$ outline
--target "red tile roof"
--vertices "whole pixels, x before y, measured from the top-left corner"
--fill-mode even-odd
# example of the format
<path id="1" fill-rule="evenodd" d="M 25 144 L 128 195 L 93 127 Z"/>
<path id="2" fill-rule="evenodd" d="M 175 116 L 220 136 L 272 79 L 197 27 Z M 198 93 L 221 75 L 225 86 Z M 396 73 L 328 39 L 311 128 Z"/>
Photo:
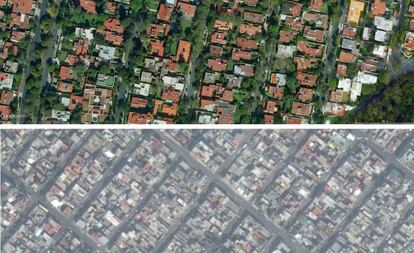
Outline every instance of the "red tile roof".
<path id="1" fill-rule="evenodd" d="M 163 57 L 164 55 L 164 41 L 158 40 L 151 40 L 150 44 L 150 48 L 148 54 L 153 55 L 155 54 L 156 55 L 160 57 Z"/>
<path id="2" fill-rule="evenodd" d="M 317 86 L 316 85 L 316 84 L 318 77 L 317 75 L 308 74 L 306 73 L 298 72 L 296 76 L 296 79 L 300 85 L 311 87 Z"/>
<path id="3" fill-rule="evenodd" d="M 374 0 L 371 11 L 372 15 L 377 16 L 383 15 L 386 11 L 386 3 L 384 1 L 380 0 Z"/>
<path id="4" fill-rule="evenodd" d="M 190 57 L 191 43 L 187 41 L 183 40 L 180 40 L 178 46 L 176 57 L 176 62 L 179 62 L 182 58 L 184 61 L 184 62 L 188 63 Z"/>
<path id="5" fill-rule="evenodd" d="M 80 4 L 81 7 L 89 13 L 96 14 L 96 2 L 92 0 L 79 0 Z"/>
<path id="6" fill-rule="evenodd" d="M 242 50 L 251 49 L 257 49 L 258 47 L 258 42 L 255 40 L 247 38 L 241 37 L 237 37 L 236 39 L 236 43 Z"/>
<path id="7" fill-rule="evenodd" d="M 61 80 L 67 80 L 72 78 L 72 68 L 70 67 L 65 66 L 61 66 L 60 69 L 59 76 Z"/>
<path id="8" fill-rule="evenodd" d="M 157 19 L 169 22 L 170 21 L 173 9 L 173 8 L 168 6 L 165 4 L 160 4 L 159 10 L 157 14 Z"/>
<path id="9" fill-rule="evenodd" d="M 227 66 L 227 62 L 226 60 L 217 58 L 218 59 L 208 59 L 207 66 L 214 71 L 219 72 L 224 72 L 226 70 Z"/>
<path id="10" fill-rule="evenodd" d="M 311 0 L 310 7 L 311 10 L 320 12 L 322 8 L 323 4 L 324 1 L 322 0 Z"/>
<path id="11" fill-rule="evenodd" d="M 122 34 L 123 33 L 125 28 L 124 27 L 121 23 L 119 19 L 108 19 L 104 21 L 104 26 L 106 30 Z"/>
<path id="12" fill-rule="evenodd" d="M 145 114 L 141 113 L 133 112 L 129 112 L 128 117 L 128 123 L 133 124 L 146 124 L 150 122 L 152 118 L 152 114 L 150 113 Z"/>
<path id="13" fill-rule="evenodd" d="M 181 96 L 181 92 L 177 90 L 173 89 L 175 88 L 167 87 L 169 88 L 164 88 L 162 91 L 162 99 L 167 100 L 165 101 L 179 102 Z"/>
<path id="14" fill-rule="evenodd" d="M 302 116 L 310 116 L 312 112 L 312 106 L 313 105 L 299 102 L 293 102 L 292 105 L 292 111 L 290 111 L 294 114 Z"/>
<path id="15" fill-rule="evenodd" d="M 148 102 L 148 100 L 144 98 L 136 97 L 132 97 L 131 100 L 131 108 L 145 108 L 147 106 Z"/>
<path id="16" fill-rule="evenodd" d="M 13 6 L 13 7 L 12 11 L 17 13 L 30 14 L 30 13 L 32 9 L 32 0 L 12 0 Z"/>
<path id="17" fill-rule="evenodd" d="M 178 10 L 181 12 L 185 15 L 189 17 L 194 17 L 196 12 L 197 7 L 194 5 L 188 3 L 180 2 L 179 2 L 177 6 Z"/>

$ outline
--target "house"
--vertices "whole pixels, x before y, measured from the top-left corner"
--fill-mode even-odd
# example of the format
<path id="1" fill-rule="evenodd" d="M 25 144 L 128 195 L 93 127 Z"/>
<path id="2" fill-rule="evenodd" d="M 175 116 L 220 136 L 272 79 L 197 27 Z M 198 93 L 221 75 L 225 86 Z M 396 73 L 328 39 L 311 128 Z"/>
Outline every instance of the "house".
<path id="1" fill-rule="evenodd" d="M 195 15 L 197 7 L 194 5 L 184 2 L 178 2 L 177 7 L 178 11 L 179 11 L 185 15 L 187 17 L 193 18 Z"/>
<path id="2" fill-rule="evenodd" d="M 298 93 L 298 99 L 304 101 L 311 101 L 313 97 L 313 90 L 308 88 L 305 88 L 301 87 Z"/>
<path id="3" fill-rule="evenodd" d="M 184 62 L 188 63 L 190 57 L 191 43 L 187 41 L 183 40 L 180 40 L 178 46 L 176 57 L 176 62 L 179 62 L 180 60 L 184 60 Z"/>
<path id="4" fill-rule="evenodd" d="M 216 32 L 211 34 L 211 42 L 217 44 L 226 45 L 227 43 L 226 39 L 225 41 L 226 34 L 224 33 L 223 33 Z"/>
<path id="5" fill-rule="evenodd" d="M 157 19 L 162 20 L 168 22 L 170 21 L 173 9 L 173 7 L 171 7 L 165 4 L 160 4 L 160 6 L 157 15 Z"/>
<path id="6" fill-rule="evenodd" d="M 247 34 L 252 36 L 257 34 L 260 33 L 261 33 L 261 27 L 253 24 L 243 23 L 239 26 L 239 32 L 243 34 Z"/>
<path id="7" fill-rule="evenodd" d="M 365 6 L 365 2 L 363 2 L 356 0 L 351 0 L 348 14 L 347 23 L 352 24 L 359 24 L 359 22 L 361 14 L 364 10 Z"/>
<path id="8" fill-rule="evenodd" d="M 235 61 L 246 60 L 251 60 L 253 55 L 252 52 L 246 51 L 244 51 L 238 48 L 233 48 L 232 53 L 231 59 Z"/>
<path id="9" fill-rule="evenodd" d="M 304 31 L 304 32 L 303 36 L 308 39 L 315 42 L 322 43 L 323 43 L 325 35 L 325 31 L 321 30 L 313 29 L 309 26 L 305 26 Z"/>
<path id="10" fill-rule="evenodd" d="M 258 23 L 260 24 L 264 22 L 264 18 L 265 18 L 263 14 L 259 13 L 252 12 L 248 11 L 244 11 L 243 16 L 244 20 L 250 22 L 254 23 Z"/>
<path id="11" fill-rule="evenodd" d="M 244 64 L 246 65 L 236 65 L 235 64 L 234 69 L 233 73 L 236 75 L 239 75 L 247 77 L 253 77 L 254 75 L 254 66 L 249 64 Z"/>
<path id="12" fill-rule="evenodd" d="M 214 24 L 214 28 L 221 31 L 228 31 L 232 29 L 233 27 L 232 23 L 229 21 L 222 21 L 217 19 Z"/>
<path id="13" fill-rule="evenodd" d="M 371 14 L 374 16 L 380 16 L 384 14 L 385 14 L 387 8 L 386 7 L 386 3 L 382 0 L 374 0 L 374 1 L 371 7 Z"/>
<path id="14" fill-rule="evenodd" d="M 145 98 L 135 97 L 131 97 L 131 104 L 130 102 L 131 108 L 145 108 L 148 104 L 148 100 Z"/>
<path id="15" fill-rule="evenodd" d="M 267 91 L 268 95 L 269 95 L 274 98 L 283 99 L 284 93 L 284 87 L 274 86 L 270 85 L 269 87 L 268 85 Z"/>
<path id="16" fill-rule="evenodd" d="M 13 0 L 11 1 L 13 5 L 12 12 L 17 13 L 19 13 L 27 15 L 32 11 L 32 0 Z"/>
<path id="17" fill-rule="evenodd" d="M 4 89 L 5 90 L 1 90 L 0 103 L 1 104 L 6 105 L 10 105 L 14 98 L 14 92 L 12 90 Z"/>
<path id="18" fill-rule="evenodd" d="M 310 10 L 318 12 L 320 12 L 323 6 L 324 2 L 323 0 L 311 0 L 310 5 Z"/>
<path id="19" fill-rule="evenodd" d="M 236 40 L 236 44 L 243 50 L 249 49 L 253 49 L 254 50 L 258 48 L 258 42 L 255 40 L 243 37 L 237 37 Z"/>
<path id="20" fill-rule="evenodd" d="M 276 102 L 277 101 L 269 100 L 266 103 L 265 112 L 272 114 L 274 114 L 278 110 Z"/>
<path id="21" fill-rule="evenodd" d="M 150 55 L 161 57 L 165 56 L 164 55 L 164 41 L 158 40 L 151 40 L 149 49 L 147 53 Z"/>
<path id="22" fill-rule="evenodd" d="M 349 52 L 347 52 L 343 50 L 340 53 L 338 61 L 342 63 L 353 63 L 356 58 L 357 57 L 353 54 Z"/>
<path id="23" fill-rule="evenodd" d="M 214 71 L 218 72 L 222 72 L 226 71 L 227 65 L 227 60 L 216 58 L 218 59 L 208 59 L 207 66 Z"/>
<path id="24" fill-rule="evenodd" d="M 275 84 L 277 84 L 279 86 L 285 86 L 287 77 L 285 74 L 276 73 L 272 73 L 271 76 L 271 78 L 270 83 Z"/>
<path id="25" fill-rule="evenodd" d="M 165 87 L 162 91 L 162 99 L 163 99 L 168 102 L 174 102 L 178 103 L 180 99 L 181 95 L 181 92 L 174 89 L 170 87 L 166 88 Z"/>
<path id="26" fill-rule="evenodd" d="M 318 77 L 317 75 L 314 75 L 301 72 L 298 72 L 296 76 L 296 79 L 300 85 L 311 87 L 312 87 L 316 86 L 316 84 Z"/>
<path id="27" fill-rule="evenodd" d="M 212 97 L 214 96 L 215 86 L 214 84 L 210 84 L 208 85 L 203 85 L 200 92 L 200 96 L 205 97 Z"/>
<path id="28" fill-rule="evenodd" d="M 154 23 L 150 25 L 147 30 L 146 33 L 147 36 L 153 38 L 159 38 L 166 37 L 168 34 L 170 30 L 170 25 L 168 24 L 154 24 Z"/>
<path id="29" fill-rule="evenodd" d="M 152 119 L 152 114 L 150 113 L 145 113 L 147 114 L 134 112 L 129 112 L 128 117 L 128 123 L 133 124 L 149 124 Z"/>
<path id="30" fill-rule="evenodd" d="M 59 74 L 59 78 L 63 81 L 63 80 L 67 80 L 72 78 L 72 68 L 70 67 L 65 66 L 61 65 Z"/>
<path id="31" fill-rule="evenodd" d="M 296 115 L 309 117 L 311 115 L 313 106 L 310 104 L 298 102 L 293 102 L 292 104 L 292 108 L 291 112 Z"/>
<path id="32" fill-rule="evenodd" d="M 104 21 L 104 26 L 106 30 L 122 34 L 123 33 L 125 28 L 124 27 L 121 23 L 119 19 L 108 19 Z"/>
<path id="33" fill-rule="evenodd" d="M 92 14 L 96 14 L 97 13 L 96 10 L 96 2 L 92 0 L 79 0 L 79 4 L 81 8 L 83 8 L 87 12 Z"/>

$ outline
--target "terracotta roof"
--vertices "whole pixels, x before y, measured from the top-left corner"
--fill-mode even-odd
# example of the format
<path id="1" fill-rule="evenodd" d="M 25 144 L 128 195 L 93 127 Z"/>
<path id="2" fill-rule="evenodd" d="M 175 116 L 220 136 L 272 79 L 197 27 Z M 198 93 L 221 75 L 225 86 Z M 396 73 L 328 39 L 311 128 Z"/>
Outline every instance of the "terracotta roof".
<path id="1" fill-rule="evenodd" d="M 383 15 L 386 11 L 386 3 L 381 0 L 374 0 L 373 4 L 372 5 L 371 11 L 372 15 L 377 16 Z"/>
<path id="2" fill-rule="evenodd" d="M 239 27 L 239 31 L 240 33 L 244 33 L 250 35 L 255 35 L 261 32 L 261 27 L 253 24 L 242 23 Z"/>
<path id="3" fill-rule="evenodd" d="M 176 57 L 176 62 L 180 62 L 178 61 L 182 59 L 184 60 L 184 62 L 188 63 L 190 57 L 191 43 L 187 41 L 183 40 L 180 40 L 178 45 Z"/>
<path id="4" fill-rule="evenodd" d="M 150 44 L 150 48 L 149 49 L 148 54 L 153 55 L 155 54 L 156 55 L 160 57 L 163 57 L 164 55 L 164 41 L 158 40 L 151 40 Z"/>
<path id="5" fill-rule="evenodd" d="M 232 53 L 231 59 L 235 61 L 246 60 L 251 60 L 252 58 L 252 52 L 247 51 L 243 51 L 243 50 L 237 48 L 233 48 Z"/>
<path id="6" fill-rule="evenodd" d="M 251 49 L 257 49 L 258 47 L 258 42 L 255 40 L 243 37 L 237 37 L 236 39 L 236 43 L 242 50 Z"/>
<path id="7" fill-rule="evenodd" d="M 105 29 L 110 31 L 122 34 L 123 33 L 125 28 L 124 27 L 121 23 L 119 19 L 108 19 L 104 21 L 104 25 Z"/>
<path id="8" fill-rule="evenodd" d="M 10 107 L 5 105 L 0 105 L 0 116 L 3 121 L 8 121 L 9 119 L 9 117 L 12 112 Z"/>
<path id="9" fill-rule="evenodd" d="M 160 4 L 159 10 L 157 14 L 157 19 L 169 22 L 170 21 L 173 9 L 173 8 L 168 6 L 165 4 Z"/>
<path id="10" fill-rule="evenodd" d="M 317 75 L 314 75 L 301 72 L 298 72 L 296 76 L 296 79 L 300 85 L 311 87 L 312 87 L 316 86 L 316 84 L 318 77 Z"/>
<path id="11" fill-rule="evenodd" d="M 29 22 L 29 16 L 27 15 L 21 14 L 11 13 L 10 17 L 11 17 L 10 23 L 9 24 L 10 26 L 14 26 L 24 30 L 27 28 L 28 28 Z"/>
<path id="12" fill-rule="evenodd" d="M 265 124 L 273 124 L 274 122 L 274 118 L 273 114 L 264 114 L 264 120 Z"/>
<path id="13" fill-rule="evenodd" d="M 58 84 L 57 89 L 59 92 L 68 93 L 72 93 L 74 86 L 72 83 L 62 82 L 64 81 L 59 81 Z"/>
<path id="14" fill-rule="evenodd" d="M 175 88 L 167 87 L 169 88 L 164 88 L 162 91 L 162 99 L 167 100 L 165 101 L 179 102 L 181 96 L 181 92 L 174 89 Z"/>
<path id="15" fill-rule="evenodd" d="M 149 101 L 145 98 L 135 97 L 131 97 L 131 108 L 145 108 L 147 106 L 148 102 Z"/>
<path id="16" fill-rule="evenodd" d="M 80 4 L 80 6 L 84 9 L 89 13 L 96 14 L 96 2 L 92 0 L 79 0 Z"/>
<path id="17" fill-rule="evenodd" d="M 267 112 L 272 114 L 278 110 L 276 101 L 270 100 L 269 99 L 266 103 L 266 110 L 264 111 L 268 111 Z"/>
<path id="18" fill-rule="evenodd" d="M 233 93 L 231 89 L 225 89 L 222 96 L 222 100 L 230 102 L 234 101 L 233 100 Z"/>
<path id="19" fill-rule="evenodd" d="M 260 13 L 251 12 L 247 11 L 245 11 L 244 14 L 244 20 L 255 23 L 263 23 L 264 19 L 264 15 Z"/>
<path id="20" fill-rule="evenodd" d="M 283 99 L 284 93 L 284 87 L 272 86 L 268 86 L 268 88 L 267 92 L 269 92 L 272 96 L 272 97 L 280 99 Z"/>
<path id="21" fill-rule="evenodd" d="M 83 100 L 83 96 L 78 96 L 71 94 L 70 96 L 70 100 L 71 100 L 69 105 L 68 108 L 70 110 L 71 110 L 75 109 L 78 104 L 82 104 Z"/>
<path id="22" fill-rule="evenodd" d="M 300 50 L 303 54 L 308 55 L 315 57 L 319 57 L 322 56 L 323 53 L 324 45 L 315 44 L 313 47 L 308 43 L 307 43 L 304 41 L 299 41 L 297 45 L 299 52 Z"/>
<path id="23" fill-rule="evenodd" d="M 147 36 L 155 38 L 163 37 L 168 35 L 170 29 L 170 25 L 168 24 L 151 24 L 147 30 L 146 35 L 147 33 Z"/>
<path id="24" fill-rule="evenodd" d="M 295 17 L 297 17 L 301 14 L 303 5 L 298 3 L 295 4 L 295 5 L 290 8 L 290 14 Z"/>
<path id="25" fill-rule="evenodd" d="M 320 12 L 323 6 L 323 2 L 325 1 L 321 0 L 311 0 L 310 5 L 310 9 L 314 11 L 318 11 Z"/>
<path id="26" fill-rule="evenodd" d="M 196 12 L 197 7 L 194 5 L 187 3 L 182 2 L 178 2 L 178 4 L 177 6 L 179 11 L 183 13 L 185 15 L 189 17 L 194 17 Z"/>
<path id="27" fill-rule="evenodd" d="M 313 90 L 308 88 L 305 88 L 301 87 L 298 93 L 298 99 L 302 100 L 303 101 L 311 101 L 313 96 Z"/>
<path id="28" fill-rule="evenodd" d="M 309 26 L 305 26 L 304 31 L 304 37 L 310 40 L 315 42 L 322 43 L 324 40 L 325 35 L 325 31 L 321 30 L 314 29 Z"/>
<path id="29" fill-rule="evenodd" d="M 178 104 L 176 103 L 169 104 L 165 103 L 162 106 L 162 112 L 163 112 L 171 116 L 175 116 L 177 114 L 178 110 Z"/>
<path id="30" fill-rule="evenodd" d="M 224 49 L 221 47 L 213 45 L 211 45 L 209 49 L 209 54 L 212 56 L 216 57 L 220 57 L 223 52 Z"/>
<path id="31" fill-rule="evenodd" d="M 302 124 L 303 120 L 301 118 L 293 116 L 289 116 L 288 120 L 287 121 L 288 124 Z"/>
<path id="32" fill-rule="evenodd" d="M 211 34 L 211 42 L 214 43 L 224 45 L 228 42 L 225 39 L 226 35 L 227 34 L 223 33 L 216 32 Z"/>
<path id="33" fill-rule="evenodd" d="M 13 6 L 13 7 L 12 11 L 16 13 L 30 14 L 30 13 L 32 9 L 32 0 L 12 0 Z"/>
<path id="34" fill-rule="evenodd" d="M 4 89 L 2 90 L 1 91 L 0 103 L 4 105 L 10 105 L 10 104 L 13 100 L 14 96 L 13 91 Z"/>
<path id="35" fill-rule="evenodd" d="M 215 28 L 222 31 L 227 31 L 231 29 L 232 29 L 233 26 L 231 22 L 229 21 L 224 21 L 217 19 L 216 21 L 215 19 L 214 28 Z"/>
<path id="36" fill-rule="evenodd" d="M 343 49 L 340 53 L 339 58 L 339 62 L 346 63 L 350 63 L 354 62 L 355 58 L 355 55 L 349 52 L 343 51 Z"/>
<path id="37" fill-rule="evenodd" d="M 134 112 L 129 112 L 128 117 L 128 123 L 133 124 L 147 124 L 150 122 L 152 118 L 152 114 L 150 113 L 145 113 L 147 114 Z"/>
<path id="38" fill-rule="evenodd" d="M 279 35 L 279 41 L 283 43 L 288 43 L 294 40 L 299 34 L 299 32 L 297 31 L 288 31 L 280 30 Z"/>
<path id="39" fill-rule="evenodd" d="M 207 97 L 213 97 L 215 89 L 215 85 L 213 84 L 209 84 L 211 85 L 202 85 L 201 91 L 200 92 L 200 96 Z"/>
<path id="40" fill-rule="evenodd" d="M 227 66 L 227 62 L 226 60 L 217 58 L 218 59 L 208 59 L 207 66 L 214 71 L 219 72 L 224 72 L 226 70 Z"/>
<path id="41" fill-rule="evenodd" d="M 67 80 L 72 78 L 72 68 L 70 67 L 65 66 L 61 66 L 60 69 L 59 76 L 61 80 Z"/>
<path id="42" fill-rule="evenodd" d="M 312 112 L 312 106 L 313 105 L 299 102 L 293 102 L 292 104 L 292 108 L 291 112 L 294 114 L 302 116 L 310 116 Z"/>
<path id="43" fill-rule="evenodd" d="M 339 76 L 346 77 L 347 75 L 347 66 L 342 64 L 338 64 L 337 69 L 337 73 Z"/>

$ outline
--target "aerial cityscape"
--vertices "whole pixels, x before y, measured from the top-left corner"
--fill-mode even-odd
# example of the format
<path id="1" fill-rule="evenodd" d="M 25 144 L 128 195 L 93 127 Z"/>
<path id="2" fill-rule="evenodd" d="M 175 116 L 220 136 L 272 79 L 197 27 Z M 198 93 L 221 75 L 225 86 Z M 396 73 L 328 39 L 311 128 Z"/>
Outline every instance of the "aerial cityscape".
<path id="1" fill-rule="evenodd" d="M 325 252 L 334 253 L 359 252 L 414 253 L 414 130 L 240 130 L 113 130 L 56 130 L 32 130 L 12 129 L 0 131 L 1 143 L 1 252 L 8 253 L 30 252 L 134 252 L 227 252 L 248 253 L 257 252 L 286 253 Z"/>
<path id="2" fill-rule="evenodd" d="M 414 58 L 414 0 L 159 0 L 0 0 L 0 121 L 4 124 L 263 124 L 414 123 Z"/>

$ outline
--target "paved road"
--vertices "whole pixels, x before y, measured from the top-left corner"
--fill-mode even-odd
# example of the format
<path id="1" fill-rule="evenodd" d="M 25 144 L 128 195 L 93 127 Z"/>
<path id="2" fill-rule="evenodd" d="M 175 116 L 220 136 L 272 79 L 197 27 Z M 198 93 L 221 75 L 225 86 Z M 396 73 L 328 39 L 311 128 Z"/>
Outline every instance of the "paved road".
<path id="1" fill-rule="evenodd" d="M 25 122 L 26 118 L 26 105 L 25 100 L 27 93 L 26 83 L 26 79 L 29 75 L 31 70 L 31 66 L 30 62 L 34 59 L 34 55 L 39 52 L 35 52 L 36 48 L 35 45 L 41 41 L 41 37 L 40 20 L 43 16 L 45 12 L 47 5 L 47 0 L 42 0 L 40 6 L 40 12 L 38 16 L 35 21 L 35 36 L 28 50 L 28 57 L 25 68 L 25 72 L 23 75 L 22 79 L 24 79 L 20 85 L 18 89 L 19 96 L 20 100 L 18 104 L 17 115 L 16 122 L 21 124 Z"/>

